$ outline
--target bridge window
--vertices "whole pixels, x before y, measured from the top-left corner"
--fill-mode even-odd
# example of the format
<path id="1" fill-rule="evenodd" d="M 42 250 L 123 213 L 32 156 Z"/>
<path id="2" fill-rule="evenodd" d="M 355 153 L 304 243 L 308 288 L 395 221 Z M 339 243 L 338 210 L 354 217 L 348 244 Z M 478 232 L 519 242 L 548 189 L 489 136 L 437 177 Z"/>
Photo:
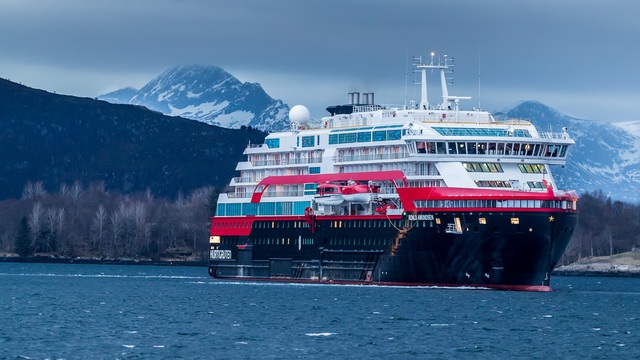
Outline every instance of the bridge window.
<path id="1" fill-rule="evenodd" d="M 497 163 L 463 163 L 463 164 L 465 168 L 468 172 L 504 172 L 502 167 L 501 164 Z"/>
<path id="2" fill-rule="evenodd" d="M 523 173 L 547 173 L 546 168 L 544 164 L 518 164 L 519 170 Z"/>
<path id="3" fill-rule="evenodd" d="M 511 188 L 511 185 L 509 181 L 497 181 L 479 180 L 475 180 L 475 184 L 479 187 L 494 187 L 507 188 Z"/>

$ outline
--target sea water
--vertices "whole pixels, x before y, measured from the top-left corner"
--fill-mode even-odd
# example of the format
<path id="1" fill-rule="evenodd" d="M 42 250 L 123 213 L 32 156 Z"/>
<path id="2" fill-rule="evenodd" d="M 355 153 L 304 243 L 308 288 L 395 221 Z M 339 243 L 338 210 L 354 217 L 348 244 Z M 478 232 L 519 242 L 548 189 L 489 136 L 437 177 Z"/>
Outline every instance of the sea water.
<path id="1" fill-rule="evenodd" d="M 493 290 L 263 283 L 214 280 L 208 276 L 206 268 L 193 267 L 36 264 L 0 263 L 0 359 L 271 359 L 525 359 L 640 359 L 640 279 L 608 278 L 552 277 L 552 293 L 509 292 Z"/>

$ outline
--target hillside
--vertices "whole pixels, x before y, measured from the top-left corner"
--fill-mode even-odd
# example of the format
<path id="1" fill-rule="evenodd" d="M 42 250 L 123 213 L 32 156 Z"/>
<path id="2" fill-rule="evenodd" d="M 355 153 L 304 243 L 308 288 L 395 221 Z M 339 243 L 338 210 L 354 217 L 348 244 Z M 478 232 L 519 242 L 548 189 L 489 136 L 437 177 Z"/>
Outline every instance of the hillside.
<path id="1" fill-rule="evenodd" d="M 61 183 L 104 181 L 107 189 L 116 189 L 126 193 L 150 189 L 156 195 L 174 197 L 180 191 L 187 192 L 192 189 L 208 185 L 224 187 L 235 174 L 234 169 L 248 143 L 261 143 L 266 133 L 246 128 L 237 130 L 227 129 L 177 117 L 170 117 L 139 106 L 113 104 L 93 99 L 59 95 L 26 87 L 6 80 L 0 79 L 0 160 L 0 199 L 19 198 L 26 182 L 42 181 L 48 191 L 57 191 Z"/>

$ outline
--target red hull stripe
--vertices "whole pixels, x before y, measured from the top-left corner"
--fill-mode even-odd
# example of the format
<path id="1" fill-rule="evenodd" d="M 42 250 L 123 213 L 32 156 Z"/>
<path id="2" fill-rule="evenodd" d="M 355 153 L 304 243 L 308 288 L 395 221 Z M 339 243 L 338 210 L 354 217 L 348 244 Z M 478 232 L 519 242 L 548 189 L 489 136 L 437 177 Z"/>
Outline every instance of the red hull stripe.
<path id="1" fill-rule="evenodd" d="M 262 195 L 269 185 L 304 184 L 306 183 L 322 183 L 328 181 L 346 181 L 350 180 L 357 181 L 383 181 L 402 180 L 405 186 L 407 186 L 407 179 L 403 172 L 398 170 L 391 171 L 369 172 L 347 173 L 315 174 L 307 175 L 297 175 L 271 176 L 264 178 L 256 187 L 256 191 L 252 194 L 251 203 L 256 203 L 260 202 Z"/>
<path id="2" fill-rule="evenodd" d="M 387 286 L 425 287 L 463 288 L 470 288 L 504 290 L 517 291 L 544 292 L 548 292 L 552 291 L 551 286 L 539 285 L 518 285 L 496 284 L 448 284 L 426 283 L 385 282 L 348 281 L 334 280 L 325 281 L 305 279 L 273 278 L 236 277 L 224 277 L 220 276 L 215 279 L 233 280 L 238 281 L 257 281 L 287 283 L 300 283 L 323 284 L 352 285 Z"/>
<path id="3" fill-rule="evenodd" d="M 211 219 L 212 223 L 211 228 L 211 235 L 224 236 L 249 236 L 254 221 L 254 217 L 212 217 Z"/>
<path id="4" fill-rule="evenodd" d="M 292 221 L 305 221 L 308 219 L 303 216 L 254 216 L 250 217 L 240 216 L 232 217 L 212 217 L 211 235 L 226 236 L 249 236 L 253 222 L 258 221 L 271 221 L 275 222 Z M 419 212 L 428 212 L 437 214 L 442 213 L 474 213 L 478 212 L 485 213 L 502 213 L 507 212 L 512 213 L 559 213 L 574 212 L 576 210 L 543 208 L 438 208 L 432 209 L 419 209 Z M 368 221 L 379 220 L 403 220 L 403 215 L 360 215 L 362 216 L 350 215 L 335 216 L 327 215 L 316 216 L 317 221 L 335 221 L 358 220 Z"/>
<path id="5" fill-rule="evenodd" d="M 559 195 L 555 195 L 552 189 L 548 187 L 546 192 L 533 192 L 501 190 L 463 188 L 438 187 L 424 187 L 420 188 L 397 188 L 397 191 L 405 210 L 409 211 L 413 211 L 417 210 L 413 201 L 420 200 L 556 200 L 577 201 L 578 197 L 574 192 L 563 193 Z M 486 209 L 476 209 L 475 211 L 501 211 L 506 208 L 488 208 Z M 527 208 L 516 208 L 525 212 Z M 463 208 L 467 211 L 472 210 L 469 208 Z M 453 209 L 447 208 L 447 212 Z M 535 209 L 537 212 L 541 209 Z"/>

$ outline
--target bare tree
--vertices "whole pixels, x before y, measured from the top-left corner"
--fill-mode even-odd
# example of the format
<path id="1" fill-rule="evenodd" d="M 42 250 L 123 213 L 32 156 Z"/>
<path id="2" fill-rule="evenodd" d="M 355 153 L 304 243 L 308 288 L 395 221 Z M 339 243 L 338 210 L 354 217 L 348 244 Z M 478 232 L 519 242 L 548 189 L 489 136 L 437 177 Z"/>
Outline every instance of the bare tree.
<path id="1" fill-rule="evenodd" d="M 83 191 L 82 184 L 81 185 L 80 181 L 76 180 L 70 189 L 70 194 L 75 203 L 76 202 L 77 202 L 79 198 Z"/>
<path id="2" fill-rule="evenodd" d="M 60 186 L 59 194 L 65 197 L 69 195 L 70 189 L 69 185 L 65 183 L 62 183 Z"/>
<path id="3" fill-rule="evenodd" d="M 120 214 L 118 211 L 114 211 L 112 215 L 109 218 L 111 226 L 111 231 L 112 235 L 110 247 L 109 254 L 114 257 L 118 257 L 120 252 L 120 244 L 121 238 L 123 231 L 123 222 Z"/>
<path id="4" fill-rule="evenodd" d="M 42 181 L 38 181 L 34 183 L 28 181 L 24 188 L 22 195 L 22 199 L 30 199 L 34 198 L 43 197 L 47 195 L 47 193 L 45 189 Z"/>
<path id="5" fill-rule="evenodd" d="M 46 233 L 45 244 L 46 248 L 45 251 L 53 253 L 57 250 L 57 245 L 56 243 L 59 235 L 61 227 L 59 223 L 62 221 L 62 217 L 60 213 L 65 210 L 53 207 L 47 209 L 44 220 L 46 228 Z"/>
<path id="6" fill-rule="evenodd" d="M 147 238 L 145 237 L 147 218 L 146 220 L 147 214 L 145 204 L 140 201 L 136 201 L 133 205 L 132 211 L 132 215 L 135 226 L 135 233 L 133 241 L 134 241 L 132 248 L 137 249 L 136 254 L 137 256 L 139 251 L 142 247 L 148 249 L 148 245 L 145 240 Z"/>
<path id="7" fill-rule="evenodd" d="M 31 231 L 32 243 L 36 245 L 36 250 L 45 251 L 38 242 L 41 237 L 44 223 L 44 212 L 42 206 L 40 202 L 36 202 L 33 206 L 27 218 L 29 227 Z"/>
<path id="8" fill-rule="evenodd" d="M 92 235 L 93 246 L 98 249 L 99 254 L 103 254 L 104 250 L 104 246 L 103 241 L 105 236 L 107 223 L 108 219 L 108 215 L 105 208 L 100 204 L 94 215 L 91 228 L 93 237 Z"/>

